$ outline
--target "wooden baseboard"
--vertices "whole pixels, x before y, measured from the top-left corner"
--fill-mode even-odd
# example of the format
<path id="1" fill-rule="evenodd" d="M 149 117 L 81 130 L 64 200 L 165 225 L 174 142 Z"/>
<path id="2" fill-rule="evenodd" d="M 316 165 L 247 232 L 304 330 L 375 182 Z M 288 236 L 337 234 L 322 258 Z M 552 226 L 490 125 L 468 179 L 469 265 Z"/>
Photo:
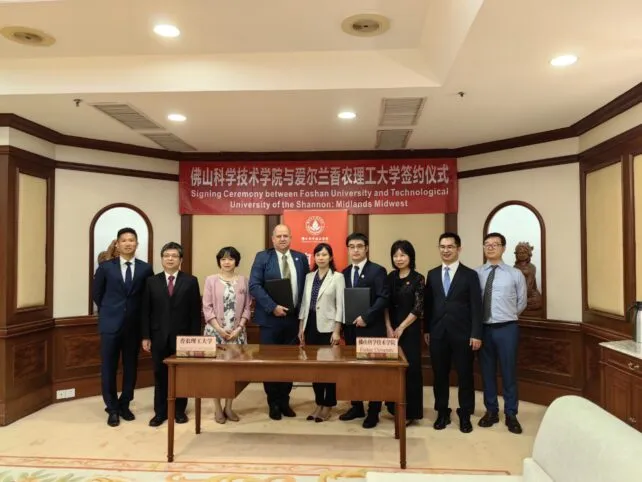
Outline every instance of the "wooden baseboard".
<path id="1" fill-rule="evenodd" d="M 81 398 L 101 395 L 101 380 L 100 375 L 91 375 L 93 376 L 80 377 L 72 379 L 58 380 L 54 382 L 53 387 L 51 403 L 64 402 Z M 144 388 L 154 385 L 154 381 L 153 370 L 144 368 L 138 371 L 136 388 Z M 75 397 L 64 399 L 56 399 L 56 392 L 59 390 L 66 390 L 68 389 L 75 389 Z M 118 378 L 118 389 L 120 392 L 122 378 L 119 371 Z"/>
<path id="2" fill-rule="evenodd" d="M 48 385 L 31 392 L 27 393 L 8 403 L 0 404 L 0 426 L 8 425 L 24 417 L 36 412 L 50 404 L 51 394 L 51 386 Z"/>

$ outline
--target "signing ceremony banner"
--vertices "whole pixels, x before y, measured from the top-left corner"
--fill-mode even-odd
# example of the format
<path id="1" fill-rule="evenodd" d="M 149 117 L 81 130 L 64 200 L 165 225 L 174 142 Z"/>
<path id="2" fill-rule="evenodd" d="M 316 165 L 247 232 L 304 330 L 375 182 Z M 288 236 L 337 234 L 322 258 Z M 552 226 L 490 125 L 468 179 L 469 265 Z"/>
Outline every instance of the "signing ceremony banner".
<path id="1" fill-rule="evenodd" d="M 320 243 L 326 243 L 330 245 L 333 251 L 333 257 L 337 270 L 341 270 L 347 266 L 348 262 L 347 256 L 346 239 L 348 235 L 348 210 L 284 210 L 282 222 L 290 227 L 292 236 L 291 243 L 291 248 L 307 255 L 311 270 L 313 266 L 314 248 Z"/>
<path id="2" fill-rule="evenodd" d="M 323 161 L 203 162 L 180 162 L 180 214 L 281 214 L 284 210 L 317 209 L 345 209 L 351 214 L 396 214 L 451 213 L 457 212 L 457 175 L 455 159 L 401 159 L 380 161 Z"/>

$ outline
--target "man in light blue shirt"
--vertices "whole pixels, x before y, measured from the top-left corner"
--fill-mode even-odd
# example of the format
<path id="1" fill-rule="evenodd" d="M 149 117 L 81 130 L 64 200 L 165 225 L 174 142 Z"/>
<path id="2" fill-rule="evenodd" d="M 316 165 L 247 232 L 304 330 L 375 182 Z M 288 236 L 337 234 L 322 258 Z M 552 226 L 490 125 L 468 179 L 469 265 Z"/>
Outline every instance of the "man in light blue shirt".
<path id="1" fill-rule="evenodd" d="M 490 427 L 499 421 L 499 408 L 497 396 L 497 365 L 498 359 L 501 369 L 504 403 L 505 422 L 510 432 L 518 434 L 523 432 L 517 417 L 518 410 L 517 367 L 517 352 L 519 336 L 518 316 L 527 306 L 527 292 L 526 281 L 521 271 L 504 263 L 502 258 L 506 245 L 506 239 L 502 234 L 494 232 L 486 235 L 484 239 L 484 254 L 488 262 L 477 268 L 482 291 L 483 317 L 482 345 L 479 358 L 483 381 L 484 401 L 486 412 L 479 422 L 479 427 Z"/>

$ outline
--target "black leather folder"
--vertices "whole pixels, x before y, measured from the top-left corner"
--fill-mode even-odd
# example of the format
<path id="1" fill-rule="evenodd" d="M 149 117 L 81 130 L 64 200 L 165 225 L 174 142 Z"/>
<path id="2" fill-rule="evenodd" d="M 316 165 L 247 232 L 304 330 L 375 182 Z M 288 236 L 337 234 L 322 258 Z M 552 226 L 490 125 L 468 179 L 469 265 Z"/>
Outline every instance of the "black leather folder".
<path id="1" fill-rule="evenodd" d="M 288 314 L 294 313 L 293 293 L 290 279 L 273 279 L 271 280 L 266 280 L 264 288 L 273 301 L 282 306 L 288 309 Z"/>
<path id="2" fill-rule="evenodd" d="M 344 293 L 344 304 L 345 322 L 347 325 L 354 324 L 354 320 L 368 311 L 370 307 L 370 287 L 357 287 L 355 288 L 345 288 Z"/>

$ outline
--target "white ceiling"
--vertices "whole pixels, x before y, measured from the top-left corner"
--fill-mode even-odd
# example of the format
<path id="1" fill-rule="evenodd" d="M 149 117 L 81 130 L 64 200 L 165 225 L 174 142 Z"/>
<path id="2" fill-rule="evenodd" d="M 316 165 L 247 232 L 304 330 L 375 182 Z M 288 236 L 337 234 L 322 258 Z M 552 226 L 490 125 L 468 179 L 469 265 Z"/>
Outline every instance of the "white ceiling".
<path id="1" fill-rule="evenodd" d="M 43 30 L 57 39 L 53 47 L 24 47 L 0 37 L 0 113 L 14 113 L 65 134 L 157 147 L 154 143 L 89 106 L 95 102 L 126 102 L 200 151 L 290 151 L 374 149 L 382 98 L 427 97 L 425 107 L 407 148 L 452 148 L 568 126 L 642 81 L 642 0 L 269 0 L 53 0 L 41 2 L 0 3 L 0 27 L 19 25 Z M 358 38 L 341 32 L 342 19 L 358 13 L 379 13 L 391 19 L 390 30 L 377 38 Z M 150 31 L 156 22 L 175 23 L 183 33 L 176 39 L 161 39 Z M 552 56 L 571 51 L 579 56 L 577 65 L 557 70 L 547 63 Z M 180 112 L 189 118 L 181 125 L 165 120 L 169 112 Z M 336 119 L 340 110 L 354 110 L 358 117 L 350 122 Z M 77 108 L 74 98 L 84 99 Z"/>

